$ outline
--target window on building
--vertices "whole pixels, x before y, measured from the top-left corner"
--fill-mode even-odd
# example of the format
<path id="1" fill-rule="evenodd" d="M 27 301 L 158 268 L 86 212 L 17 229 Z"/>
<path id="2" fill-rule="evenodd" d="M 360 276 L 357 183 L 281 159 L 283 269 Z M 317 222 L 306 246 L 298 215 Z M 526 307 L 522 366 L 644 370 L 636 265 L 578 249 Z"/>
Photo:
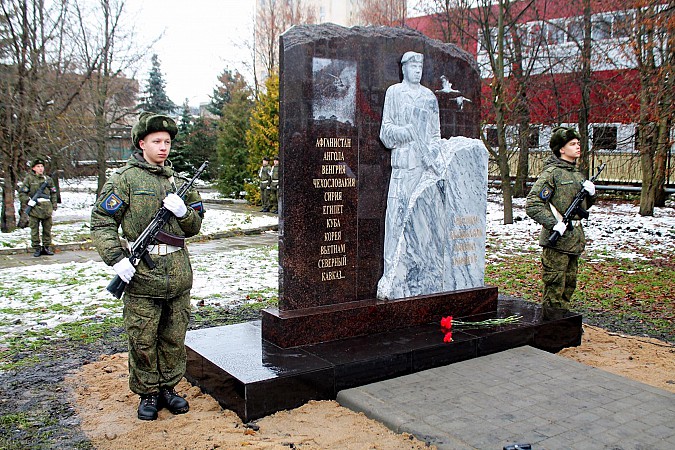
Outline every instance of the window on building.
<path id="1" fill-rule="evenodd" d="M 495 128 L 487 128 L 486 131 L 486 136 L 488 143 L 491 147 L 498 147 L 498 140 L 497 129 Z"/>
<path id="2" fill-rule="evenodd" d="M 531 149 L 538 149 L 539 147 L 539 138 L 540 132 L 539 127 L 535 126 L 531 126 L 529 129 L 528 143 L 528 147 Z"/>
<path id="3" fill-rule="evenodd" d="M 594 40 L 611 39 L 611 30 L 612 22 L 610 16 L 597 16 L 592 19 L 592 36 Z"/>
<path id="4" fill-rule="evenodd" d="M 574 18 L 567 22 L 567 42 L 580 43 L 583 41 L 584 33 L 583 22 L 581 18 Z"/>
<path id="5" fill-rule="evenodd" d="M 546 24 L 547 35 L 547 45 L 556 45 L 561 44 L 565 42 L 565 32 L 563 27 L 561 26 L 562 24 L 555 21 Z"/>
<path id="6" fill-rule="evenodd" d="M 632 13 L 625 11 L 618 11 L 613 14 L 613 19 L 612 36 L 615 38 L 623 38 L 630 37 L 633 33 L 634 22 Z"/>
<path id="7" fill-rule="evenodd" d="M 592 140 L 594 149 L 617 150 L 617 126 L 593 126 L 593 138 Z"/>

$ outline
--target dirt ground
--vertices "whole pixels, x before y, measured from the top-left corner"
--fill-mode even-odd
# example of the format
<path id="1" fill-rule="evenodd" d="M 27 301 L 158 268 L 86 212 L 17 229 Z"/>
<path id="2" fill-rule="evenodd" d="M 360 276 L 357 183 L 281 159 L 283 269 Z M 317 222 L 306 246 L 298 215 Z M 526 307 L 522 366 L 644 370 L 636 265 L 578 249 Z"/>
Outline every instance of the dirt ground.
<path id="1" fill-rule="evenodd" d="M 173 416 L 166 410 L 160 411 L 158 420 L 149 422 L 138 421 L 135 416 L 138 398 L 129 391 L 127 385 L 127 355 L 121 353 L 103 357 L 98 361 L 85 365 L 65 382 L 72 391 L 82 428 L 97 449 L 128 449 L 131 442 L 137 450 L 162 448 L 185 449 L 207 449 L 244 447 L 258 449 L 419 449 L 428 448 L 425 443 L 405 434 L 395 434 L 379 423 L 342 407 L 334 401 L 313 401 L 291 411 L 283 411 L 256 421 L 254 428 L 244 424 L 233 412 L 222 409 L 215 400 L 184 380 L 177 386 L 177 391 L 185 395 L 191 406 L 189 414 Z M 625 336 L 584 324 L 583 341 L 581 347 L 564 349 L 559 355 L 623 376 L 675 393 L 675 347 L 655 339 Z"/>

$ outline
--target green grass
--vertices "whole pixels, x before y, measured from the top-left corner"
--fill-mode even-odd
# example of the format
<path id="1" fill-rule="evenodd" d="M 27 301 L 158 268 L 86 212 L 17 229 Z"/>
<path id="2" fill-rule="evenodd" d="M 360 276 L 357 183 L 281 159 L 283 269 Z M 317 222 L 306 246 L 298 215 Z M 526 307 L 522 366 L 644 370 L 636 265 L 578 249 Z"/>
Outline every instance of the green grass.
<path id="1" fill-rule="evenodd" d="M 20 336 L 10 338 L 4 343 L 5 347 L 0 347 L 0 370 L 10 370 L 34 364 L 39 361 L 39 353 L 48 349 L 55 339 L 61 339 L 76 343 L 88 344 L 100 339 L 113 328 L 123 326 L 122 317 L 108 317 L 99 322 L 94 322 L 90 319 L 60 324 L 53 328 L 38 331 L 27 330 Z"/>
<path id="2" fill-rule="evenodd" d="M 641 328 L 662 336 L 675 336 L 675 266 L 670 256 L 651 258 L 646 260 L 634 259 L 594 259 L 590 256 L 584 255 L 580 260 L 576 290 L 572 300 L 572 309 L 614 317 L 619 321 L 631 321 L 639 323 Z M 538 255 L 513 255 L 495 263 L 487 263 L 486 268 L 486 284 L 497 286 L 500 293 L 540 303 L 542 289 L 540 261 Z"/>

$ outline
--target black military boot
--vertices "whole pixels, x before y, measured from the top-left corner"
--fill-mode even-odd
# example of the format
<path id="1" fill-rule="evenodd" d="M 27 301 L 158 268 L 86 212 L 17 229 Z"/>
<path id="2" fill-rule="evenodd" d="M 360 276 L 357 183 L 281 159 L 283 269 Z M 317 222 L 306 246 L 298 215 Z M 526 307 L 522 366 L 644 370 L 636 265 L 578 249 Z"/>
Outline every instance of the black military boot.
<path id="1" fill-rule="evenodd" d="M 141 399 L 140 403 L 138 407 L 138 418 L 141 420 L 156 420 L 157 418 L 159 406 L 158 407 L 159 399 L 159 394 L 155 393 L 151 394 L 141 395 Z"/>
<path id="2" fill-rule="evenodd" d="M 181 414 L 189 412 L 189 403 L 184 398 L 180 396 L 175 392 L 173 388 L 162 388 L 160 391 L 160 402 L 161 406 L 165 406 L 173 414 Z"/>
<path id="3" fill-rule="evenodd" d="M 42 252 L 41 246 L 40 248 L 35 249 L 35 252 L 33 253 L 33 257 L 37 257 L 41 256 Z"/>
<path id="4" fill-rule="evenodd" d="M 42 255 L 52 256 L 55 254 L 49 249 L 51 248 L 44 246 L 46 247 L 42 247 L 41 254 L 42 252 Z"/>

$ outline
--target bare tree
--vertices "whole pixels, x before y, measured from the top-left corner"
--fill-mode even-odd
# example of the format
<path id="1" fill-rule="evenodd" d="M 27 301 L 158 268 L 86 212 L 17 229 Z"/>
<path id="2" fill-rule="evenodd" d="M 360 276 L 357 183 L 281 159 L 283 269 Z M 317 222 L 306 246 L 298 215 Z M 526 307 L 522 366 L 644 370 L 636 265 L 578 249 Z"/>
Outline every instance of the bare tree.
<path id="1" fill-rule="evenodd" d="M 403 26 L 405 25 L 407 14 L 407 0 L 362 0 L 359 4 L 360 6 L 358 14 L 358 22 L 365 25 Z"/>
<path id="2" fill-rule="evenodd" d="M 668 154 L 673 145 L 671 134 L 675 116 L 673 109 L 673 100 L 675 69 L 675 6 L 671 3 L 657 4 L 635 1 L 635 24 L 631 44 L 637 64 L 640 77 L 638 135 L 638 143 L 642 172 L 642 185 L 640 201 L 640 214 L 644 216 L 653 216 L 654 207 L 665 203 L 665 185 Z"/>
<path id="3" fill-rule="evenodd" d="M 86 116 L 92 118 L 94 132 L 89 144 L 93 146 L 96 158 L 99 192 L 105 182 L 108 156 L 107 146 L 112 126 L 124 127 L 129 122 L 127 118 L 132 112 L 138 90 L 137 84 L 126 78 L 125 74 L 134 69 L 145 53 L 133 47 L 134 39 L 133 30 L 126 30 L 122 26 L 126 4 L 124 0 L 99 0 L 98 5 L 91 9 L 85 9 L 81 3 L 76 4 L 77 25 L 79 30 L 78 46 L 84 65 L 92 68 L 92 74 L 88 79 L 85 94 L 89 101 L 82 104 L 89 111 Z"/>
<path id="4" fill-rule="evenodd" d="M 60 44 L 57 38 L 67 14 L 66 3 L 57 3 L 47 10 L 43 1 L 13 0 L 1 0 L 0 5 L 0 37 L 2 61 L 0 83 L 0 167 L 3 179 L 2 200 L 2 210 L 0 214 L 0 229 L 6 233 L 16 228 L 16 213 L 14 205 L 15 191 L 28 159 L 39 154 L 39 149 L 45 145 L 42 131 L 49 126 L 49 118 L 53 117 L 69 103 L 72 98 L 56 108 L 47 88 L 48 75 L 54 75 L 54 67 L 47 62 L 54 57 L 50 53 Z"/>
<path id="5" fill-rule="evenodd" d="M 287 29 L 293 25 L 312 23 L 316 22 L 316 11 L 312 8 L 303 4 L 301 0 L 291 2 L 283 0 L 258 0 L 256 4 L 256 12 L 254 34 L 254 63 L 253 67 L 254 81 L 254 88 L 257 96 L 261 82 L 278 68 L 279 62 L 279 36 Z"/>

